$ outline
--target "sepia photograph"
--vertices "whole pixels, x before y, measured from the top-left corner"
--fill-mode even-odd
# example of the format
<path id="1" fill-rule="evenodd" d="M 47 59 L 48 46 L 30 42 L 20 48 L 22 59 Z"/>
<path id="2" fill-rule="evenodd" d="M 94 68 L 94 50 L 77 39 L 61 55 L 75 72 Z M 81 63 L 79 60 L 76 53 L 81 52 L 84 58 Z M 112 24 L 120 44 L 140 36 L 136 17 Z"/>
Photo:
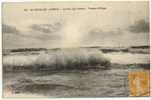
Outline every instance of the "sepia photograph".
<path id="1" fill-rule="evenodd" d="M 150 36 L 149 1 L 109 1 L 108 2 L 102 1 L 89 1 L 85 2 L 83 1 L 71 2 L 67 1 L 63 2 L 5 2 L 2 3 L 2 67 L 3 76 L 2 74 L 3 81 L 2 88 L 4 98 L 17 98 L 24 97 L 45 98 L 49 97 L 54 98 L 75 98 L 105 97 L 146 97 L 150 96 Z"/>

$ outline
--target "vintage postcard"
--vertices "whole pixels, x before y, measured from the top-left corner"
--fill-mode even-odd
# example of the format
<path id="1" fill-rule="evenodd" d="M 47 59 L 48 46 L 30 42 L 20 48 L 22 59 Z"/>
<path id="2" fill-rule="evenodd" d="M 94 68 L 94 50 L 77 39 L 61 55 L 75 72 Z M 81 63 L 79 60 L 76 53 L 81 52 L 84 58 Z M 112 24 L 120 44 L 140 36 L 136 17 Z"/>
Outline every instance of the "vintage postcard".
<path id="1" fill-rule="evenodd" d="M 50 97 L 54 98 L 85 97 L 135 97 L 150 96 L 150 47 L 149 38 L 150 34 L 149 27 L 149 1 L 109 1 L 107 2 L 103 1 L 85 2 L 83 1 L 73 2 L 67 1 L 63 2 L 3 2 L 2 7 L 2 42 L 3 84 L 3 97 L 15 98 L 20 97 Z"/>

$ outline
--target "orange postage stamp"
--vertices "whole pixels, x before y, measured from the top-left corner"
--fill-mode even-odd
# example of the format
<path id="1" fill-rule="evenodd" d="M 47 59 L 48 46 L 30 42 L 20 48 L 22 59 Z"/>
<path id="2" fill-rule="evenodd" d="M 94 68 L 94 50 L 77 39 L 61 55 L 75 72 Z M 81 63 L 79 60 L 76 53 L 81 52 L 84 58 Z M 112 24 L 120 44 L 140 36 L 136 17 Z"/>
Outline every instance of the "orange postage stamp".
<path id="1" fill-rule="evenodd" d="M 150 85 L 149 80 L 149 74 L 150 76 L 149 71 L 131 71 L 133 72 L 129 72 L 128 75 L 128 80 L 129 92 L 129 96 L 149 96 L 150 94 L 150 89 L 149 86 L 150 88 L 149 83 Z"/>

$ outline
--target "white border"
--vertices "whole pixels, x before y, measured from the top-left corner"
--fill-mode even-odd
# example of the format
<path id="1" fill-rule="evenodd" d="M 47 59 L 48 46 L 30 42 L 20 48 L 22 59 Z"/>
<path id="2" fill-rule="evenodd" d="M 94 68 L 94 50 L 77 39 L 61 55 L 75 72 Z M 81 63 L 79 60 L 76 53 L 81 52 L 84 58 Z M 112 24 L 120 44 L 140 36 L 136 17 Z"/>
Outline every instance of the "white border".
<path id="1" fill-rule="evenodd" d="M 116 1 L 114 2 L 119 1 L 151 1 L 149 0 L 1 0 L 1 2 L 35 2 L 33 1 L 38 2 L 42 2 L 49 1 L 53 2 L 60 1 Z"/>
<path id="2" fill-rule="evenodd" d="M 1 10 L 2 6 L 2 2 L 37 2 L 37 1 L 39 2 L 52 1 L 50 2 L 54 1 L 52 2 L 59 1 L 150 1 L 148 0 L 0 0 L 0 17 L 2 20 L 1 15 L 2 17 L 2 11 L 1 13 L 2 9 Z M 115 100 L 119 99 L 126 100 L 150 100 L 151 98 L 151 97 L 110 97 L 106 98 L 102 97 L 103 98 L 52 98 L 50 99 L 57 99 L 55 100 L 60 99 L 65 100 L 69 99 L 76 100 L 83 100 L 81 99 L 92 100 L 96 99 L 98 100 L 102 99 L 102 100 L 106 99 L 104 100 Z M 0 100 L 11 100 L 9 99 L 14 100 L 28 100 L 26 99 L 33 100 L 37 99 L 42 100 L 49 100 L 50 98 L 10 98 L 6 99 L 7 98 L 2 98 L 2 40 L 0 40 L 0 94 L 1 96 Z M 0 24 L 0 29 L 1 33 L 0 35 L 0 39 L 2 39 L 2 30 L 1 30 L 2 28 Z M 151 35 L 150 34 L 150 40 L 151 39 Z M 150 13 L 151 15 L 151 11 L 150 9 Z M 2 23 L 1 21 L 0 19 L 0 23 Z M 150 24 L 150 28 L 151 30 L 151 26 Z M 150 5 L 151 7 L 151 2 Z M 151 40 L 150 41 L 151 44 Z M 150 88 L 151 90 L 151 87 Z"/>

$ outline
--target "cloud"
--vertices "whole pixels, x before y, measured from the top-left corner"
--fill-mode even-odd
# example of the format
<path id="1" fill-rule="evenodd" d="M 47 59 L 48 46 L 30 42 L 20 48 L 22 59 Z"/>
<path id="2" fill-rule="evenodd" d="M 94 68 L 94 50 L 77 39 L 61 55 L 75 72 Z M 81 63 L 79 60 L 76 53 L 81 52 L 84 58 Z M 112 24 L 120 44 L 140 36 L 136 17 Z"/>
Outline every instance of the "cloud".
<path id="1" fill-rule="evenodd" d="M 123 32 L 119 29 L 110 31 L 104 31 L 100 29 L 96 29 L 98 28 L 90 30 L 89 30 L 87 34 L 86 33 L 86 38 L 92 41 L 101 40 L 105 38 L 116 36 L 118 36 Z"/>
<path id="2" fill-rule="evenodd" d="M 30 26 L 31 29 L 35 31 L 46 33 L 52 33 L 56 32 L 61 28 L 61 24 L 59 23 L 55 23 L 53 24 L 34 24 Z"/>
<path id="3" fill-rule="evenodd" d="M 60 23 L 48 24 L 45 23 L 41 24 L 33 23 L 35 24 L 29 25 L 27 26 L 27 30 L 26 27 L 20 27 L 16 28 L 15 26 L 4 24 L 2 26 L 2 32 L 10 36 L 11 35 L 16 35 L 29 38 L 34 38 L 40 40 L 53 40 L 60 39 L 60 32 L 59 32 L 61 28 L 61 24 Z M 23 30 L 23 28 L 26 29 L 26 30 Z M 46 33 L 48 34 L 45 34 Z"/>
<path id="4" fill-rule="evenodd" d="M 45 23 L 39 24 L 35 23 L 31 25 L 30 24 L 28 28 L 30 29 L 29 33 L 31 33 L 30 36 L 34 38 L 36 38 L 40 40 L 49 41 L 47 40 L 52 41 L 56 40 L 61 39 L 61 35 L 60 34 L 61 32 L 60 31 L 62 27 L 61 23 L 55 22 L 57 23 L 53 23 L 51 24 Z"/>
<path id="5" fill-rule="evenodd" d="M 122 37 L 126 34 L 125 33 L 122 29 L 118 28 L 114 29 L 105 30 L 102 28 L 91 28 L 93 29 L 88 29 L 88 31 L 86 32 L 84 37 L 83 38 L 82 44 L 84 45 L 91 46 L 105 46 L 103 45 L 108 46 L 117 45 L 122 41 L 124 41 L 120 38 Z"/>
<path id="6" fill-rule="evenodd" d="M 19 33 L 19 30 L 16 29 L 16 27 L 4 24 L 2 26 L 2 32 L 5 33 L 16 33 L 14 34 Z"/>
<path id="7" fill-rule="evenodd" d="M 128 30 L 131 32 L 136 33 L 146 32 L 145 33 L 149 32 L 149 22 L 148 22 L 144 20 L 140 20 L 136 21 L 134 25 L 130 26 L 129 26 Z"/>

